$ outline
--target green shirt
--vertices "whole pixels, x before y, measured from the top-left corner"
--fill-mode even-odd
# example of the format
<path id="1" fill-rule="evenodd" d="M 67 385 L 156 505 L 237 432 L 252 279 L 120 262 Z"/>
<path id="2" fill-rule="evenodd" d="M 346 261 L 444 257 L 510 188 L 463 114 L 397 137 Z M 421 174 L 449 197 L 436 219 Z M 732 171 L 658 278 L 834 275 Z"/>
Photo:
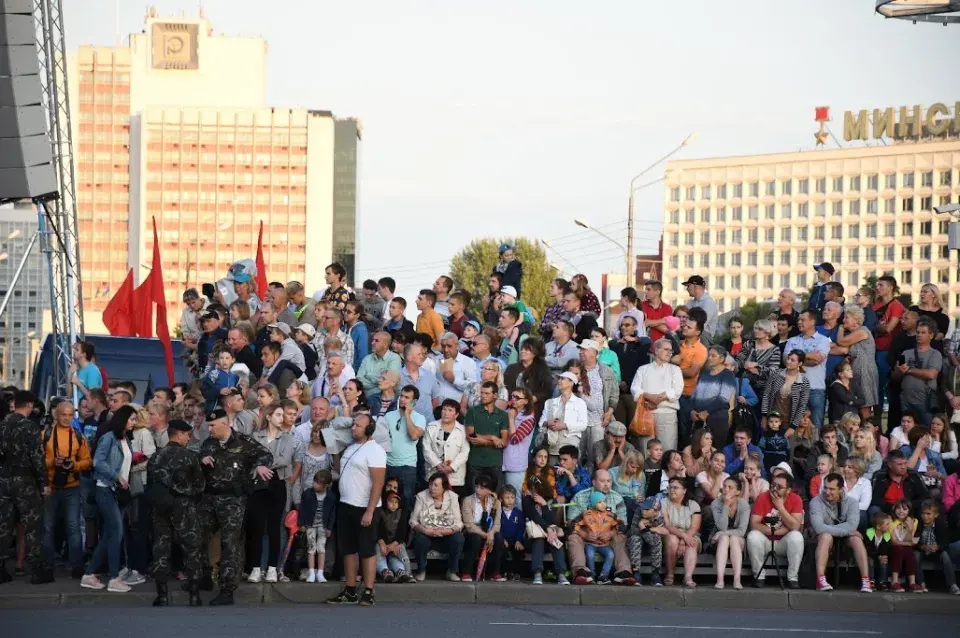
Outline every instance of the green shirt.
<path id="1" fill-rule="evenodd" d="M 487 411 L 481 404 L 469 408 L 465 416 L 464 424 L 466 428 L 472 427 L 477 435 L 490 435 L 500 437 L 509 430 L 508 416 L 505 411 L 495 407 L 492 413 Z M 503 450 L 492 446 L 471 446 L 468 460 L 469 464 L 476 467 L 493 468 L 500 468 L 502 464 Z"/>
<path id="2" fill-rule="evenodd" d="M 357 379 L 359 379 L 365 392 L 370 392 L 376 389 L 381 373 L 388 370 L 399 372 L 402 364 L 401 357 L 397 354 L 388 350 L 382 358 L 374 352 L 369 353 L 362 361 L 357 372 Z"/>

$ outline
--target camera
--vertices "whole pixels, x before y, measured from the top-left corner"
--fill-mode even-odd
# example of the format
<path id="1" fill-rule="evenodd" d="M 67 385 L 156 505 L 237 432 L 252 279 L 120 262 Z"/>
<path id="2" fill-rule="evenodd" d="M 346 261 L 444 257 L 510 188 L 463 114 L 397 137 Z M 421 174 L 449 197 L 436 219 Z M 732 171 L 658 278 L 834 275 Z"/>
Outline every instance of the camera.
<path id="1" fill-rule="evenodd" d="M 763 523 L 773 528 L 780 526 L 781 520 L 779 516 L 772 515 L 768 515 L 763 518 Z"/>

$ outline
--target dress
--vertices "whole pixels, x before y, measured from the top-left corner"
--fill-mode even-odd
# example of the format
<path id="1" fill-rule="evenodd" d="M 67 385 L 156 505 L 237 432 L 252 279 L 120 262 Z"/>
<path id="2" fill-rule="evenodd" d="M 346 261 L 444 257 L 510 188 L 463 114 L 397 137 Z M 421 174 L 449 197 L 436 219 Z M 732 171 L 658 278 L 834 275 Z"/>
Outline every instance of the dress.
<path id="1" fill-rule="evenodd" d="M 849 348 L 849 353 L 853 360 L 852 366 L 854 374 L 854 379 L 860 389 L 857 393 L 863 400 L 863 407 L 876 406 L 879 402 L 878 392 L 879 384 L 879 376 L 875 358 L 875 343 L 873 335 L 863 327 L 860 328 L 868 337 L 860 341 Z"/>

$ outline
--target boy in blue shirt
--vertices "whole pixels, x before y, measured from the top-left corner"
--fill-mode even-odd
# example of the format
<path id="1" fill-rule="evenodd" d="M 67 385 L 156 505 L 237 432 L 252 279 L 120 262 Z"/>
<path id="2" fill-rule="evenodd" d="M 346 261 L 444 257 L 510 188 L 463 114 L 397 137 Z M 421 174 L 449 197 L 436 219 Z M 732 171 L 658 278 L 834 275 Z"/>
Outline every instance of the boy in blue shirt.
<path id="1" fill-rule="evenodd" d="M 496 582 L 503 582 L 509 580 L 519 581 L 525 554 L 523 542 L 525 531 L 525 517 L 523 512 L 517 505 L 517 491 L 512 485 L 505 485 L 500 492 L 501 504 L 501 520 L 500 531 L 494 542 L 502 543 L 504 550 L 498 554 L 498 561 L 502 561 L 504 556 L 507 555 L 507 572 L 501 575 L 500 564 L 492 566 L 494 573 L 492 580 Z"/>

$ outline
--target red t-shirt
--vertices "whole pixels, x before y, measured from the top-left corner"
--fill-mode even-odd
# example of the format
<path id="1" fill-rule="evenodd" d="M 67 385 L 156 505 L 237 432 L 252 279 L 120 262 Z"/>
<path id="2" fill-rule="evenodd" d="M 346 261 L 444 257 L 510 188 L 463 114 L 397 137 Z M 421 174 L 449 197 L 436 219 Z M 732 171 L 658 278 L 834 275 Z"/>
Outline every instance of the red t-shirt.
<path id="1" fill-rule="evenodd" d="M 671 306 L 663 302 L 658 308 L 655 308 L 646 301 L 641 301 L 641 308 L 645 318 L 658 320 L 672 315 L 672 310 Z M 647 330 L 648 335 L 652 343 L 665 336 L 665 331 L 652 328 Z"/>
<path id="2" fill-rule="evenodd" d="M 892 480 L 884 494 L 884 501 L 889 504 L 893 504 L 899 500 L 904 498 L 903 482 L 896 482 Z"/>
<path id="3" fill-rule="evenodd" d="M 763 517 L 771 516 L 780 517 L 779 510 L 773 505 L 769 490 L 768 492 L 764 492 L 757 496 L 751 514 Z M 797 515 L 803 513 L 803 503 L 799 495 L 795 492 L 791 490 L 785 500 L 784 503 L 786 509 L 790 514 Z"/>
<path id="4" fill-rule="evenodd" d="M 895 317 L 899 319 L 904 313 L 906 309 L 898 300 L 894 299 L 888 305 L 881 301 L 875 302 L 873 308 L 878 314 L 878 325 L 887 323 L 890 319 Z M 875 337 L 876 351 L 885 351 L 889 350 L 893 336 L 902 329 L 899 321 L 896 327 L 890 334 Z M 879 314 L 880 309 L 885 305 L 887 306 L 883 316 Z"/>

